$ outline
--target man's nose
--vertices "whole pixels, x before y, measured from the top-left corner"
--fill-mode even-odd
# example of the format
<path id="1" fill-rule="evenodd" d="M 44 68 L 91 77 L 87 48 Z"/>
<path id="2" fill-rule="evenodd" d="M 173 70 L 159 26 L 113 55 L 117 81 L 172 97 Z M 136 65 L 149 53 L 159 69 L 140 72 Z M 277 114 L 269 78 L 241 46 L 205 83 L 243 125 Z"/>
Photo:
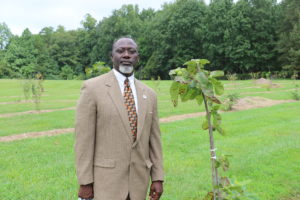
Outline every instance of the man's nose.
<path id="1" fill-rule="evenodd" d="M 124 58 L 130 58 L 130 55 L 128 51 L 124 51 L 124 52 L 122 56 Z"/>

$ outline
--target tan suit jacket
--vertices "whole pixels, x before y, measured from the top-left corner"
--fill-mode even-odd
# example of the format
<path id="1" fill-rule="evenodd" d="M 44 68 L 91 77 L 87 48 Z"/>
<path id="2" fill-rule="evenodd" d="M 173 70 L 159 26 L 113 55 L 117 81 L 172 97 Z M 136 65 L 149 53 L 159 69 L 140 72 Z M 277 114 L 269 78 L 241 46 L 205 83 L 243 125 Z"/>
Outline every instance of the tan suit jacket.
<path id="1" fill-rule="evenodd" d="M 76 139 L 75 146 L 77 177 L 80 185 L 94 183 L 94 190 L 95 200 L 125 200 L 129 192 L 131 200 L 143 200 L 146 198 L 150 177 L 151 176 L 152 181 L 163 180 L 163 166 L 162 149 L 160 135 L 159 121 L 157 111 L 157 100 L 155 92 L 141 82 L 135 79 L 135 84 L 137 92 L 138 106 L 138 116 L 137 139 L 133 142 L 132 134 L 130 129 L 128 117 L 123 98 L 116 78 L 112 70 L 108 73 L 85 81 L 81 90 L 81 95 L 77 106 L 76 127 Z"/>

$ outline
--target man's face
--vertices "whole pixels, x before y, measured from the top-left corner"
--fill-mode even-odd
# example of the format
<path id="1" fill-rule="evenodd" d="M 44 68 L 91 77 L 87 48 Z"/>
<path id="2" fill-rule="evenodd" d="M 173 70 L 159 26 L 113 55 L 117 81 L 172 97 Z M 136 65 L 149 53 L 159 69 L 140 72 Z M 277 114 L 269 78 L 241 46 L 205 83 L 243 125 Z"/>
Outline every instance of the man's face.
<path id="1" fill-rule="evenodd" d="M 120 38 L 114 45 L 111 58 L 115 69 L 126 76 L 130 76 L 133 72 L 133 67 L 137 64 L 139 57 L 136 44 L 132 39 L 126 38 Z"/>

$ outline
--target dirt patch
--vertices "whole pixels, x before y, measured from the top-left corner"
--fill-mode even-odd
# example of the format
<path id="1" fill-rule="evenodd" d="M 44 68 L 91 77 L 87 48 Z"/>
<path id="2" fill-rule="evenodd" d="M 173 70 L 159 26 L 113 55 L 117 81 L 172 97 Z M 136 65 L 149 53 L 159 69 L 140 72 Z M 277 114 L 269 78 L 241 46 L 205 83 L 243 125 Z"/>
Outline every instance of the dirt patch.
<path id="1" fill-rule="evenodd" d="M 289 102 L 295 102 L 292 100 L 273 100 L 261 97 L 247 97 L 239 99 L 237 103 L 233 106 L 233 111 L 245 110 L 250 109 L 264 107 L 271 106 L 282 103 Z"/>
<path id="2" fill-rule="evenodd" d="M 29 100 L 19 100 L 21 101 L 16 101 L 4 102 L 0 102 L 0 105 L 13 104 L 29 103 L 33 103 L 35 101 Z"/>
<path id="3" fill-rule="evenodd" d="M 32 100 L 23 100 L 19 101 L 15 101 L 5 102 L 0 102 L 0 105 L 15 104 L 30 103 L 34 103 L 34 101 Z M 41 103 L 46 102 L 76 102 L 76 100 L 49 100 L 45 101 L 40 101 Z"/>
<path id="4" fill-rule="evenodd" d="M 227 83 L 223 86 L 232 85 L 241 85 L 241 83 L 236 83 L 238 82 L 234 83 L 236 82 L 232 83 Z"/>
<path id="5" fill-rule="evenodd" d="M 44 136 L 52 136 L 60 134 L 64 134 L 72 132 L 74 132 L 74 128 L 68 128 L 66 129 L 56 129 L 48 131 L 34 132 L 25 133 L 21 134 L 6 136 L 0 137 L 0 142 L 8 142 L 12 141 L 25 139 L 28 138 L 32 138 Z"/>
<path id="6" fill-rule="evenodd" d="M 176 121 L 185 119 L 198 117 L 200 116 L 204 116 L 205 114 L 205 112 L 200 112 L 198 113 L 193 113 L 178 115 L 168 117 L 162 118 L 160 120 L 161 123 L 164 123 Z"/>
<path id="7" fill-rule="evenodd" d="M 292 91 L 296 89 L 286 89 L 288 90 L 283 90 L 269 91 L 265 91 L 251 92 L 243 92 L 240 94 L 257 94 L 270 93 L 285 92 Z"/>
<path id="8" fill-rule="evenodd" d="M 17 96 L 1 96 L 0 98 L 23 98 L 23 95 L 19 95 Z M 42 95 L 43 97 L 46 96 L 50 96 L 48 95 Z"/>
<path id="9" fill-rule="evenodd" d="M 4 136 L 0 137 L 0 142 L 8 142 L 25 139 L 29 138 L 33 138 L 45 136 L 52 136 L 61 134 L 65 134 L 75 132 L 75 129 L 73 128 L 68 128 L 64 129 L 57 129 L 48 131 L 32 132 L 25 133 L 21 134 L 17 134 L 8 136 Z M 188 118 L 192 118 L 200 116 L 204 116 L 206 114 L 203 112 L 199 113 L 195 113 L 179 115 L 163 118 L 160 119 L 160 122 L 163 123 L 171 122 L 179 120 L 187 119 Z"/>
<path id="10" fill-rule="evenodd" d="M 30 114 L 35 114 L 46 113 L 58 111 L 73 110 L 75 110 L 75 107 L 69 107 L 69 108 L 53 109 L 46 110 L 42 110 L 36 111 L 38 110 L 33 110 L 22 112 L 10 113 L 0 114 L 0 118 L 8 117 L 21 116 L 19 115 Z"/>
<path id="11" fill-rule="evenodd" d="M 261 78 L 259 79 L 254 81 L 255 84 L 272 84 L 272 81 L 268 79 Z"/>
<path id="12" fill-rule="evenodd" d="M 273 100 L 261 97 L 246 97 L 238 100 L 238 101 L 233 107 L 233 112 L 243 110 L 270 106 L 282 103 L 291 102 L 295 102 L 292 100 Z M 73 128 L 69 128 L 65 129 L 57 129 L 48 131 L 34 132 L 26 133 L 0 137 L 0 142 L 7 142 L 24 139 L 28 138 L 32 138 L 44 136 L 51 136 L 60 134 L 64 134 L 73 132 L 76 130 Z M 198 117 L 201 116 L 205 116 L 205 112 L 199 112 L 197 113 L 193 113 L 178 115 L 162 118 L 160 120 L 161 123 L 165 123 L 172 122 L 185 119 Z M 64 108 L 67 109 L 74 109 L 73 107 L 71 108 Z M 56 109 L 59 110 L 64 110 L 62 109 Z"/>
<path id="13" fill-rule="evenodd" d="M 258 88 L 262 88 L 259 86 L 253 86 L 249 87 L 242 87 L 238 89 L 249 89 Z M 225 88 L 229 90 L 234 90 L 238 88 L 231 87 L 229 88 Z"/>
<path id="14" fill-rule="evenodd" d="M 268 79 L 261 78 L 253 82 L 257 85 L 260 85 L 261 87 L 272 88 L 278 88 L 281 86 L 278 84 L 272 83 L 272 81 Z"/>
<path id="15" fill-rule="evenodd" d="M 0 98 L 21 98 L 21 96 L 1 96 Z"/>

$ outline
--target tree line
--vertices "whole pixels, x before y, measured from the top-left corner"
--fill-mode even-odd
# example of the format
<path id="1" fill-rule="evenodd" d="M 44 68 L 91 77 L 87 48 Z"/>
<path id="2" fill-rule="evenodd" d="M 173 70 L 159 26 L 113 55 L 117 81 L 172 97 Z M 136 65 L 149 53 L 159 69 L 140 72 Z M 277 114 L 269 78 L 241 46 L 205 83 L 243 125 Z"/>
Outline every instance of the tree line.
<path id="1" fill-rule="evenodd" d="M 141 10 L 137 5 L 123 5 L 120 9 L 114 10 L 110 16 L 98 21 L 88 13 L 81 23 L 81 27 L 75 30 L 66 30 L 63 26 L 43 28 L 38 34 L 32 34 L 29 29 L 25 29 L 21 36 L 13 35 L 5 23 L 0 23 L 0 78 L 33 78 L 37 73 L 48 79 L 85 79 L 91 77 L 89 73 L 92 69 L 104 67 L 97 72 L 106 71 L 107 66 L 111 66 L 110 53 L 113 41 L 120 36 L 130 36 L 136 40 L 139 46 L 140 60 L 135 75 L 142 79 L 147 79 L 158 76 L 163 79 L 169 79 L 168 71 L 178 67 L 187 60 L 194 58 L 206 58 L 212 62 L 208 66 L 210 70 L 223 70 L 227 73 L 233 73 L 244 74 L 254 72 L 283 72 L 287 74 L 299 73 L 300 69 L 300 7 L 299 0 L 282 0 L 280 4 L 273 0 L 239 0 L 235 2 L 231 0 L 212 0 L 208 6 L 201 0 L 178 0 L 163 4 L 161 9 L 157 11 L 150 8 Z M 96 72 L 91 76 L 97 76 Z"/>

